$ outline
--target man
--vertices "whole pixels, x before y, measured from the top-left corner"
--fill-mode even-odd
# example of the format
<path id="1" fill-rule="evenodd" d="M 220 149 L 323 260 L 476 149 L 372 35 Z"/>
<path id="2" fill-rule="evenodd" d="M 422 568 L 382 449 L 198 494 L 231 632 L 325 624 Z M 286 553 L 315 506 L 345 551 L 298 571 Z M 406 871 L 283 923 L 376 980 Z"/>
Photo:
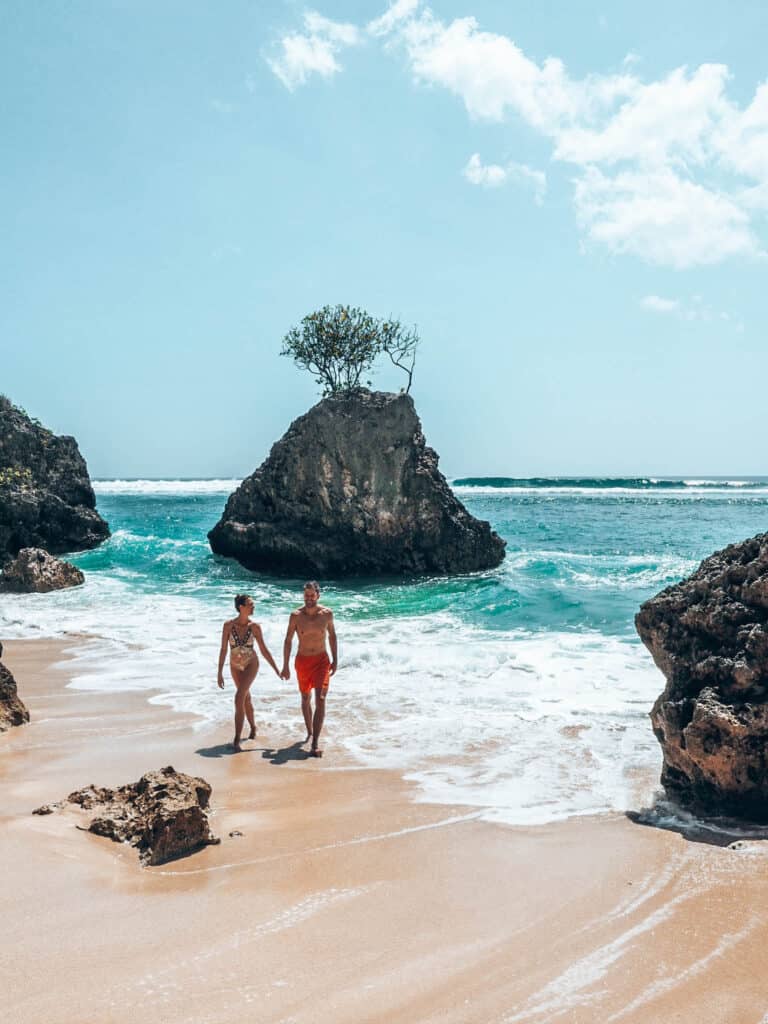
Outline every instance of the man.
<path id="1" fill-rule="evenodd" d="M 331 675 L 335 674 L 337 667 L 337 641 L 332 612 L 327 608 L 319 604 L 320 590 L 317 581 L 310 581 L 304 584 L 304 606 L 291 613 L 284 643 L 284 660 L 281 675 L 286 680 L 290 678 L 289 662 L 294 634 L 298 634 L 299 645 L 294 664 L 301 695 L 301 706 L 307 733 L 306 742 L 311 739 L 311 756 L 322 757 L 322 751 L 318 746 L 325 715 L 325 701 Z M 330 647 L 332 661 L 326 651 L 326 635 Z M 313 713 L 311 698 L 313 689 L 315 694 L 315 705 Z"/>

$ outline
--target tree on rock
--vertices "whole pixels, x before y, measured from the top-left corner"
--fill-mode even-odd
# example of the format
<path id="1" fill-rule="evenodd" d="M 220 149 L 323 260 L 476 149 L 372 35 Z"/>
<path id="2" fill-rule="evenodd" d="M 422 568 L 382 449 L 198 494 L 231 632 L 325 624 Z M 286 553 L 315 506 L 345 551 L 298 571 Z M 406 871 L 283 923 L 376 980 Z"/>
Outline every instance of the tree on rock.
<path id="1" fill-rule="evenodd" d="M 364 385 L 371 387 L 371 380 L 362 378 L 369 373 L 378 357 L 385 353 L 394 365 L 403 370 L 409 378 L 405 393 L 410 391 L 419 339 L 416 330 L 408 331 L 397 319 L 379 320 L 357 307 L 338 305 L 327 306 L 304 317 L 299 326 L 292 328 L 284 337 L 281 355 L 290 356 L 298 366 L 309 371 L 322 387 L 324 396 L 354 391 Z"/>

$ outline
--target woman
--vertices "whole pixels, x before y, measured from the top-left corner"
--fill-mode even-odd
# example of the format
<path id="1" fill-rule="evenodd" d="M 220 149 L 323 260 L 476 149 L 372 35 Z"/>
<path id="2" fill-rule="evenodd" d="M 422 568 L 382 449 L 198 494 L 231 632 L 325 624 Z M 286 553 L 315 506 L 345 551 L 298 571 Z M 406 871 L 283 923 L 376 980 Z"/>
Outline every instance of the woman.
<path id="1" fill-rule="evenodd" d="M 272 656 L 264 642 L 260 626 L 249 619 L 255 607 L 250 596 L 244 594 L 235 596 L 234 603 L 239 615 L 223 624 L 218 670 L 218 687 L 224 689 L 223 669 L 228 645 L 230 649 L 230 671 L 236 687 L 235 704 L 235 734 L 232 746 L 237 753 L 241 750 L 240 738 L 245 716 L 250 726 L 249 740 L 255 738 L 256 732 L 252 701 L 249 691 L 258 671 L 259 663 L 254 647 L 254 640 L 264 657 L 279 677 L 279 672 Z"/>

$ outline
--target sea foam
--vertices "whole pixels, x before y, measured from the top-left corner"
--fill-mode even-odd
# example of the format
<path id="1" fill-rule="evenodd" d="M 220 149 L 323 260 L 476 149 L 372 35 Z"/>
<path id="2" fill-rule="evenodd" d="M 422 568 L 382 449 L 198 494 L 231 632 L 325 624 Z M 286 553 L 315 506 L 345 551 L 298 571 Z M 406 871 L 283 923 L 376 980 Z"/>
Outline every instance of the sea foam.
<path id="1" fill-rule="evenodd" d="M 343 666 L 330 685 L 327 742 L 340 745 L 361 765 L 401 770 L 417 783 L 422 799 L 480 807 L 489 819 L 528 824 L 636 806 L 637 775 L 654 763 L 657 747 L 647 723 L 647 711 L 659 687 L 658 674 L 639 642 L 597 633 L 485 631 L 444 612 L 400 618 L 383 631 L 381 621 L 339 621 Z M 66 666 L 75 688 L 98 690 L 154 690 L 154 699 L 198 716 L 198 729 L 213 726 L 229 733 L 233 688 L 227 671 L 227 693 L 216 687 L 216 664 L 221 623 L 212 618 L 210 606 L 191 596 L 134 592 L 131 582 L 104 575 L 89 580 L 81 590 L 20 598 L 16 623 L 4 614 L 4 635 L 50 635 L 81 631 L 86 621 L 101 639 L 93 643 L 78 641 Z M 280 681 L 264 662 L 253 689 L 259 728 L 276 744 L 294 742 L 301 726 L 295 681 Z M 267 643 L 278 658 L 290 604 L 279 614 L 259 615 Z M 253 586 L 257 606 L 267 598 Z"/>
<path id="2" fill-rule="evenodd" d="M 239 486 L 241 479 L 219 479 L 188 480 L 178 479 L 99 479 L 91 481 L 96 495 L 176 495 L 199 494 L 229 494 Z"/>
<path id="3" fill-rule="evenodd" d="M 652 478 L 634 490 L 628 477 L 617 485 L 604 479 L 576 489 L 548 480 L 533 486 L 456 488 L 472 513 L 490 521 L 508 542 L 506 561 L 495 571 L 445 579 L 326 582 L 322 599 L 334 609 L 340 639 L 341 669 L 331 683 L 326 734 L 329 751 L 344 749 L 356 763 L 405 771 L 423 799 L 480 808 L 486 818 L 524 824 L 604 811 L 634 810 L 652 805 L 661 756 L 646 716 L 664 681 L 635 634 L 632 619 L 641 601 L 690 572 L 711 550 L 764 529 L 766 506 L 765 482 L 681 480 L 657 489 Z M 268 644 L 279 661 L 289 611 L 301 600 L 301 582 L 260 576 L 212 555 L 205 539 L 237 481 L 97 480 L 98 505 L 114 534 L 97 550 L 70 555 L 86 574 L 85 586 L 46 595 L 0 595 L 0 637 L 69 635 L 77 650 L 66 666 L 76 687 L 98 690 L 142 690 L 184 712 L 194 712 L 199 730 L 230 732 L 233 689 L 228 675 L 224 694 L 215 686 L 221 623 L 233 614 L 233 594 L 250 592 Z M 253 690 L 260 731 L 274 744 L 290 744 L 302 735 L 296 683 L 280 681 L 264 663 Z M 687 495 L 698 495 L 694 515 Z"/>

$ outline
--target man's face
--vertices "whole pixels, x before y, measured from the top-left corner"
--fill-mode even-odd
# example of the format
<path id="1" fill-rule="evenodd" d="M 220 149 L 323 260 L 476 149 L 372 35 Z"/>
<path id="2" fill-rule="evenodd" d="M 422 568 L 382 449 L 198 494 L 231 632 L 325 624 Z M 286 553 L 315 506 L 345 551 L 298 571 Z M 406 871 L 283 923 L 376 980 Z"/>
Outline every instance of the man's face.
<path id="1" fill-rule="evenodd" d="M 319 598 L 319 594 L 313 587 L 308 587 L 304 589 L 304 599 L 306 607 L 313 607 L 317 605 Z"/>

